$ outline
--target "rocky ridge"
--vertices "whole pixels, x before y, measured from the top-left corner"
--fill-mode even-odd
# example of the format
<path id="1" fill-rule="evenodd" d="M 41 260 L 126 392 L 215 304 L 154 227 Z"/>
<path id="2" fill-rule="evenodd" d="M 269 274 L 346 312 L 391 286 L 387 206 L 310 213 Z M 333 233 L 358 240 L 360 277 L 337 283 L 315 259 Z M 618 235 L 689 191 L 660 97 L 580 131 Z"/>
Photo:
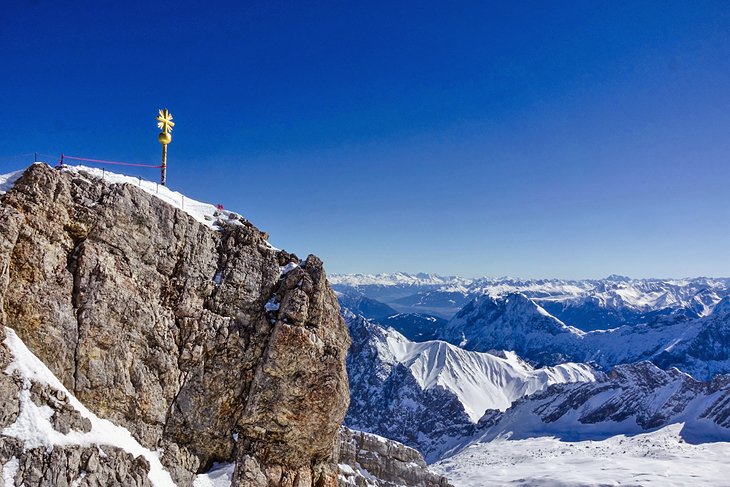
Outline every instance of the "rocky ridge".
<path id="1" fill-rule="evenodd" d="M 446 478 L 429 472 L 422 456 L 419 452 L 400 443 L 375 435 L 352 430 L 344 427 L 340 430 L 340 436 L 338 452 L 340 474 L 339 479 L 341 487 L 353 486 L 366 487 L 375 483 L 383 487 L 415 486 L 424 487 L 451 487 Z"/>
<path id="2" fill-rule="evenodd" d="M 707 382 L 699 381 L 675 369 L 663 370 L 648 362 L 616 366 L 611 372 L 597 381 L 588 383 L 555 384 L 543 391 L 516 401 L 508 411 L 488 411 L 480 420 L 475 438 L 482 442 L 506 436 L 513 440 L 542 436 L 556 437 L 564 441 L 576 441 L 590 439 L 602 439 L 619 434 L 630 435 L 658 429 L 674 424 L 681 424 L 680 434 L 687 442 L 730 441 L 730 376 L 720 375 Z"/>
<path id="3" fill-rule="evenodd" d="M 266 235 L 235 214 L 216 215 L 214 229 L 130 184 L 109 184 L 82 171 L 59 171 L 40 164 L 31 166 L 0 199 L 0 325 L 11 328 L 76 398 L 94 413 L 128 429 L 144 449 L 162 452 L 160 460 L 177 485 L 190 485 L 193 475 L 220 461 L 236 461 L 232 485 L 335 485 L 338 471 L 331 459 L 337 433 L 349 401 L 345 360 L 349 339 L 335 296 L 328 285 L 321 261 L 312 255 L 303 261 L 269 246 Z M 143 485 L 145 465 L 107 448 L 104 475 L 88 485 L 103 485 L 121 468 Z M 69 472 L 88 467 L 88 448 L 69 451 L 54 447 L 55 461 Z M 21 446 L 5 435 L 0 436 L 0 453 L 7 456 Z M 13 401 L 2 404 L 6 424 L 13 423 Z M 16 378 L 1 374 L 11 392 L 22 392 Z M 17 477 L 26 463 L 27 455 L 18 461 Z M 63 485 L 47 478 L 36 485 Z M 49 408 L 63 410 L 61 403 Z"/>

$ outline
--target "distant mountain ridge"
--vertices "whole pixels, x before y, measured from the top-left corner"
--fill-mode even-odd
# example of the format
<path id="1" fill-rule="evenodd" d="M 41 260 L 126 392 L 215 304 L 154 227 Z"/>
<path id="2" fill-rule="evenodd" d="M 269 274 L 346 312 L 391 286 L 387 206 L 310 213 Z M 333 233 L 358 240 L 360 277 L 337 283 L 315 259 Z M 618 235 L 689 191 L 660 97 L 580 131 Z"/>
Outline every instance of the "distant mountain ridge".
<path id="1" fill-rule="evenodd" d="M 711 379 L 715 374 L 730 373 L 730 298 L 723 298 L 708 316 L 698 317 L 681 313 L 667 316 L 658 316 L 648 323 L 632 326 L 625 326 L 605 331 L 584 332 L 566 325 L 543 309 L 537 302 L 522 294 L 512 294 L 497 298 L 484 295 L 476 298 L 461 310 L 442 331 L 440 338 L 474 351 L 511 350 L 536 365 L 553 365 L 568 361 L 577 362 L 593 362 L 607 369 L 619 364 L 650 360 L 664 369 L 676 367 L 698 379 Z"/>
<path id="2" fill-rule="evenodd" d="M 336 274 L 329 277 L 334 289 L 341 292 L 358 293 L 386 304 L 400 312 L 421 312 L 449 319 L 471 300 L 480 295 L 503 296 L 512 293 L 521 293 L 533 299 L 549 312 L 567 324 L 588 331 L 644 322 L 660 314 L 667 314 L 681 310 L 697 317 L 707 316 L 719 301 L 730 294 L 730 278 L 636 279 L 614 275 L 601 279 L 572 280 L 550 279 L 484 278 L 470 279 L 453 276 L 446 277 L 429 274 L 394 273 L 373 275 L 359 274 Z"/>

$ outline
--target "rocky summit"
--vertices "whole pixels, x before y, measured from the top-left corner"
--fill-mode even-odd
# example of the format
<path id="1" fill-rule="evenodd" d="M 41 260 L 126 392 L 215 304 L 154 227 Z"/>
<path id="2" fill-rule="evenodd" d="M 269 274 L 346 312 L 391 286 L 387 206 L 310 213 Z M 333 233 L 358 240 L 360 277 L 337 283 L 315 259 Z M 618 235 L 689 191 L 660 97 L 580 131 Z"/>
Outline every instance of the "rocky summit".
<path id="1" fill-rule="evenodd" d="M 94 415 L 127 429 L 141 448 L 155 453 L 174 484 L 191 485 L 196 474 L 219 462 L 235 462 L 231 485 L 333 486 L 338 483 L 338 468 L 333 456 L 339 429 L 350 400 L 344 357 L 351 342 L 334 293 L 329 287 L 321 261 L 313 255 L 302 261 L 267 244 L 267 235 L 234 213 L 216 214 L 209 225 L 133 185 L 109 183 L 82 171 L 57 170 L 41 164 L 30 166 L 0 200 L 0 339 L 5 340 L 0 350 L 0 389 L 0 453 L 4 480 L 13 479 L 17 485 L 162 485 L 149 476 L 149 460 L 109 444 L 73 444 L 73 438 L 86 438 L 92 427 L 72 401 L 78 400 Z M 12 339 L 25 345 L 61 382 L 53 387 L 19 365 L 18 353 L 8 348 Z M 66 445 L 35 443 L 22 427 L 35 419 L 47 421 Z"/>

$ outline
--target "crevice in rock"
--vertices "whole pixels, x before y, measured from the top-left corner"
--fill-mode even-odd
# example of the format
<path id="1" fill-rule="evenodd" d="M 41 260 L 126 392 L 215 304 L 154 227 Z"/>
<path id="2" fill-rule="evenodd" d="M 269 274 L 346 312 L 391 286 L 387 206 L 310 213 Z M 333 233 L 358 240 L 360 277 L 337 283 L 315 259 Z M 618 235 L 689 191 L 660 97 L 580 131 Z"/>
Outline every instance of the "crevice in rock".
<path id="1" fill-rule="evenodd" d="M 74 355 L 73 381 L 72 390 L 77 393 L 79 358 L 79 353 L 81 341 L 82 318 L 81 301 L 81 281 L 80 268 L 78 260 L 83 248 L 86 238 L 74 239 L 74 246 L 72 251 L 68 253 L 67 260 L 67 270 L 71 273 L 73 281 L 72 284 L 71 303 L 77 326 L 76 331 Z"/>

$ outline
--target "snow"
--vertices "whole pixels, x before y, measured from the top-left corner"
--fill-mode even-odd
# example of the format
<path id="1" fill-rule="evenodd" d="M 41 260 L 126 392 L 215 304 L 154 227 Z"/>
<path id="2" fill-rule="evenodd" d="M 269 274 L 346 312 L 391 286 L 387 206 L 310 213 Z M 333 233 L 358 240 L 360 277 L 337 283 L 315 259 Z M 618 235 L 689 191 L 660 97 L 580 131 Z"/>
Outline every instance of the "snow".
<path id="1" fill-rule="evenodd" d="M 4 485 L 9 486 L 15 485 L 14 478 L 17 472 L 19 466 L 19 462 L 16 457 L 12 457 L 3 465 L 2 472 L 2 477 Z"/>
<path id="2" fill-rule="evenodd" d="M 643 312 L 671 307 L 694 307 L 704 317 L 721 298 L 730 292 L 730 279 L 697 278 L 677 279 L 636 279 L 609 277 L 605 279 L 567 280 L 555 279 L 524 279 L 505 277 L 485 277 L 472 279 L 455 276 L 442 276 L 427 274 L 392 273 L 388 274 L 334 274 L 328 277 L 333 285 L 361 288 L 365 287 L 394 288 L 433 293 L 458 293 L 470 297 L 485 294 L 495 298 L 514 293 L 522 293 L 538 302 L 545 301 L 576 305 L 587 300 L 595 300 L 600 307 L 618 309 L 623 307 Z M 395 304 L 385 299 L 386 304 Z"/>
<path id="3" fill-rule="evenodd" d="M 86 477 L 87 473 L 83 471 L 82 471 L 77 479 L 76 479 L 72 482 L 71 487 L 80 487 L 82 480 Z"/>
<path id="4" fill-rule="evenodd" d="M 233 475 L 235 468 L 235 463 L 217 463 L 206 473 L 197 475 L 193 482 L 193 487 L 231 487 Z"/>
<path id="5" fill-rule="evenodd" d="M 183 194 L 172 190 L 166 186 L 134 176 L 129 176 L 108 171 L 104 169 L 80 165 L 78 166 L 63 166 L 62 171 L 82 176 L 87 175 L 102 179 L 109 184 L 130 184 L 136 186 L 170 205 L 183 211 L 200 223 L 214 229 L 222 222 L 240 225 L 239 217 L 236 213 L 225 210 L 219 210 L 215 205 L 194 200 L 187 197 Z M 18 178 L 24 173 L 26 169 L 21 170 L 2 175 L 0 175 L 0 195 L 4 193 L 11 188 Z M 277 250 L 269 244 L 272 249 Z"/>
<path id="6" fill-rule="evenodd" d="M 294 262 L 290 262 L 284 266 L 280 266 L 280 276 L 282 276 L 286 274 L 296 268 L 299 267 L 299 264 Z"/>
<path id="7" fill-rule="evenodd" d="M 0 194 L 3 194 L 9 190 L 22 175 L 25 171 L 25 169 L 20 170 L 16 171 L 6 174 L 0 175 Z"/>
<path id="8" fill-rule="evenodd" d="M 332 284 L 343 285 L 347 285 L 355 287 L 364 286 L 382 286 L 386 287 L 399 286 L 448 286 L 460 290 L 465 289 L 464 286 L 471 284 L 474 280 L 452 276 L 444 277 L 431 274 L 420 273 L 415 275 L 406 273 L 398 272 L 399 273 L 376 274 L 333 274 L 327 277 Z"/>
<path id="9" fill-rule="evenodd" d="M 618 435 L 599 441 L 564 442 L 552 437 L 541 437 L 518 440 L 500 439 L 487 443 L 475 443 L 456 455 L 430 466 L 433 470 L 448 477 L 451 483 L 458 487 L 481 485 L 511 485 L 550 486 L 659 485 L 664 487 L 693 485 L 728 486 L 728 469 L 726 460 L 730 452 L 730 443 L 713 443 L 689 444 L 680 437 L 681 424 L 675 424 L 653 432 L 631 436 Z"/>
<path id="10" fill-rule="evenodd" d="M 220 217 L 228 217 L 233 213 L 223 210 L 218 210 L 215 205 L 201 202 L 191 199 L 180 193 L 172 190 L 155 182 L 149 181 L 136 177 L 119 174 L 97 168 L 82 166 L 64 166 L 63 171 L 80 175 L 87 174 L 99 178 L 103 178 L 108 184 L 131 184 L 158 198 L 174 207 L 182 210 L 204 225 L 213 228 Z"/>
<path id="11" fill-rule="evenodd" d="M 339 469 L 342 474 L 347 475 L 355 475 L 356 472 L 348 465 L 346 464 L 338 464 Z"/>
<path id="12" fill-rule="evenodd" d="M 515 399 L 543 390 L 549 385 L 557 383 L 596 381 L 596 372 L 586 364 L 565 363 L 557 366 L 534 369 L 511 352 L 505 352 L 504 358 L 488 353 L 467 351 L 443 341 L 412 342 L 393 329 L 386 329 L 384 342 L 378 344 L 381 357 L 391 363 L 397 362 L 405 365 L 424 391 L 439 386 L 455 394 L 464 407 L 471 421 L 476 423 L 487 409 L 507 410 Z"/>
<path id="13" fill-rule="evenodd" d="M 96 445 L 108 445 L 117 447 L 135 456 L 142 455 L 150 464 L 149 480 L 156 487 L 174 486 L 172 479 L 160 462 L 158 453 L 142 447 L 134 438 L 128 430 L 109 421 L 97 417 L 75 398 L 40 360 L 29 350 L 12 329 L 5 327 L 6 337 L 4 343 L 10 350 L 14 358 L 10 365 L 5 369 L 6 374 L 18 373 L 25 383 L 20 394 L 20 413 L 15 423 L 8 426 L 1 432 L 3 435 L 16 438 L 24 442 L 27 448 L 42 446 L 49 448 L 56 446 L 79 445 L 85 446 Z M 30 398 L 31 382 L 38 382 L 65 393 L 71 406 L 91 422 L 92 428 L 88 433 L 74 431 L 64 434 L 54 429 L 49 420 L 52 412 L 48 406 L 37 406 Z"/>

